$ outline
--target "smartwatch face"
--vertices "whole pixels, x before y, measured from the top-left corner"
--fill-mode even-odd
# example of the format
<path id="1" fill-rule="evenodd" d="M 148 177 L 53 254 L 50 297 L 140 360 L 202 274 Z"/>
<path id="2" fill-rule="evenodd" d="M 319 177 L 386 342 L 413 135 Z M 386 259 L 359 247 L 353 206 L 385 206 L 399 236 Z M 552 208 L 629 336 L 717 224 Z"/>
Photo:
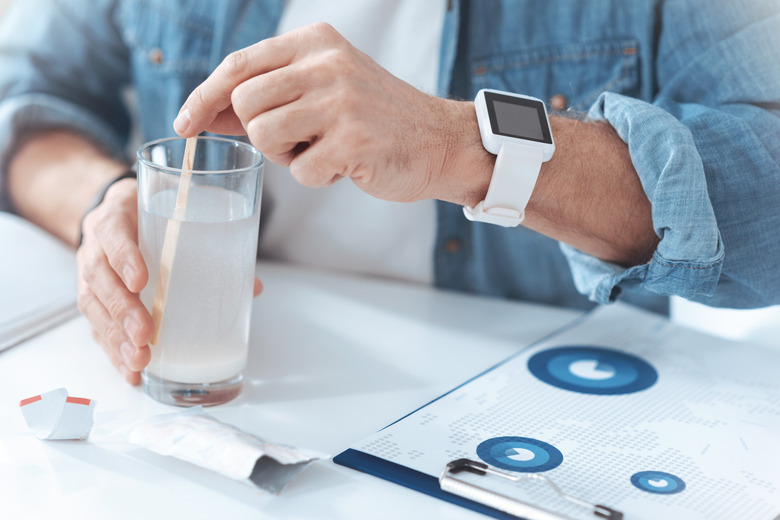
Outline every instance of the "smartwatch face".
<path id="1" fill-rule="evenodd" d="M 551 133 L 547 121 L 544 104 L 537 100 L 514 97 L 491 92 L 485 92 L 485 99 L 491 126 L 493 134 L 544 143 L 552 145 Z"/>

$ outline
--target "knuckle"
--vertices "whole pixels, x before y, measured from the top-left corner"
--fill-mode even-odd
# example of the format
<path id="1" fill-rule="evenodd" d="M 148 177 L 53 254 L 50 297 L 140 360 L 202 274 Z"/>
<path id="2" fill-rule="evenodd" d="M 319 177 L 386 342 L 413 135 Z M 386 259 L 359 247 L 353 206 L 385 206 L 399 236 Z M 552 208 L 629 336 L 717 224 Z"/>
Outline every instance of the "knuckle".
<path id="1" fill-rule="evenodd" d="M 120 263 L 130 261 L 134 256 L 135 251 L 137 247 L 131 240 L 117 240 L 111 244 L 106 252 L 110 262 L 113 265 L 117 265 Z"/>
<path id="2" fill-rule="evenodd" d="M 112 321 L 106 325 L 102 335 L 108 345 L 118 347 L 121 343 L 125 341 L 125 334 L 123 330 L 116 322 Z"/>
<path id="3" fill-rule="evenodd" d="M 339 47 L 334 47 L 323 51 L 318 60 L 307 63 L 306 76 L 319 83 L 333 85 L 339 90 L 352 87 L 350 86 L 361 73 L 351 53 L 346 49 Z"/>
<path id="4" fill-rule="evenodd" d="M 90 214 L 91 218 L 91 229 L 94 234 L 99 237 L 104 234 L 107 227 L 112 218 L 113 211 L 115 208 L 113 201 L 107 201 L 105 200 Z"/>
<path id="5" fill-rule="evenodd" d="M 350 73 L 353 66 L 353 62 L 350 53 L 346 52 L 346 50 L 342 48 L 335 48 L 328 51 L 325 61 L 324 62 L 329 68 L 331 72 L 338 72 L 345 75 Z"/>
<path id="6" fill-rule="evenodd" d="M 301 160 L 294 160 L 290 165 L 290 173 L 296 180 L 300 184 L 307 187 L 319 187 L 323 184 L 320 174 L 312 168 L 303 161 Z"/>
<path id="7" fill-rule="evenodd" d="M 96 227 L 99 220 L 98 214 L 101 208 L 104 203 L 101 204 L 87 213 L 84 217 L 82 223 L 82 232 L 86 238 L 87 234 L 93 232 Z"/>
<path id="8" fill-rule="evenodd" d="M 127 201 L 131 199 L 135 202 L 135 198 L 137 187 L 137 180 L 128 178 L 115 183 L 110 186 L 106 193 L 104 200 L 105 201 L 117 202 L 123 205 L 127 203 Z"/>
<path id="9" fill-rule="evenodd" d="M 94 305 L 96 301 L 94 294 L 90 289 L 83 284 L 79 284 L 80 286 L 77 295 L 77 306 L 80 313 L 86 316 L 88 315 L 90 310 Z"/>
<path id="10" fill-rule="evenodd" d="M 96 248 L 84 246 L 80 251 L 80 256 L 81 276 L 86 282 L 90 282 L 94 280 L 97 272 L 100 267 L 101 261 L 100 263 L 101 256 Z"/>
<path id="11" fill-rule="evenodd" d="M 322 39 L 327 42 L 333 42 L 340 38 L 340 35 L 332 25 L 326 22 L 318 21 L 311 25 L 311 29 L 314 34 L 318 37 Z"/>
<path id="12" fill-rule="evenodd" d="M 245 89 L 242 83 L 231 92 L 231 103 L 236 114 L 240 119 L 245 115 L 246 109 L 249 104 L 249 97 L 250 95 L 246 88 Z"/>
<path id="13" fill-rule="evenodd" d="M 192 92 L 188 102 L 195 105 L 199 107 L 207 106 L 209 103 L 203 88 L 201 86 L 197 86 Z"/>
<path id="14" fill-rule="evenodd" d="M 260 118 L 256 117 L 249 121 L 246 126 L 247 134 L 254 145 L 262 150 L 269 141 L 269 137 L 267 127 Z"/>
<path id="15" fill-rule="evenodd" d="M 223 72 L 228 78 L 235 79 L 244 76 L 249 68 L 249 62 L 247 52 L 243 49 L 229 53 L 223 61 Z"/>
<path id="16" fill-rule="evenodd" d="M 106 308 L 111 316 L 116 319 L 124 314 L 126 309 L 128 308 L 127 302 L 122 295 L 114 295 L 107 301 L 105 303 Z"/>
<path id="17" fill-rule="evenodd" d="M 273 124 L 265 125 L 274 129 L 274 134 L 289 135 L 298 135 L 300 139 L 304 136 L 297 131 L 300 126 L 300 122 L 310 120 L 317 116 L 312 115 L 308 108 L 304 107 L 299 104 L 294 104 L 289 107 L 286 107 L 284 113 L 278 114 L 274 119 Z"/>

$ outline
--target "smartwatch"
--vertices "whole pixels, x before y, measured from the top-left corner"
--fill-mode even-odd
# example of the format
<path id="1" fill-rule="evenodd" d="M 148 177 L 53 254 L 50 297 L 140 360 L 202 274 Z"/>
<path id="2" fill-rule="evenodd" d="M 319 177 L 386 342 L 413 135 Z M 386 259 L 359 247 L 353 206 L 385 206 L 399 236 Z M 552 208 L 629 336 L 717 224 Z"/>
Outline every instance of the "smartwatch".
<path id="1" fill-rule="evenodd" d="M 553 155 L 555 148 L 545 104 L 537 98 L 489 89 L 481 89 L 474 100 L 482 142 L 487 151 L 497 156 L 490 184 L 485 199 L 473 207 L 463 207 L 464 214 L 469 220 L 489 223 L 507 227 L 516 227 L 524 220 L 525 209 L 535 185 L 542 163 L 548 161 Z"/>

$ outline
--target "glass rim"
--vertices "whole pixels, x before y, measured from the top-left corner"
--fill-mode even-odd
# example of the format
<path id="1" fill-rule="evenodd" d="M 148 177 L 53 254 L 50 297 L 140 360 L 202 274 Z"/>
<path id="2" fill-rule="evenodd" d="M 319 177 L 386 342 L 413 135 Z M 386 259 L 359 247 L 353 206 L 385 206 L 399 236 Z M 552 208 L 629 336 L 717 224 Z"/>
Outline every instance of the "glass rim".
<path id="1" fill-rule="evenodd" d="M 230 144 L 245 149 L 257 157 L 250 165 L 240 168 L 217 170 L 191 170 L 192 175 L 234 174 L 245 173 L 255 169 L 264 164 L 264 157 L 260 151 L 250 144 L 234 139 L 211 136 L 197 136 L 198 141 L 205 140 L 216 141 Z M 186 141 L 186 138 L 178 137 L 167 137 L 147 142 L 141 145 L 136 152 L 136 157 L 139 162 L 150 168 L 153 168 L 165 172 L 180 175 L 183 170 L 179 167 L 167 166 L 161 165 L 143 157 L 142 154 L 145 150 L 161 144 L 177 141 Z"/>

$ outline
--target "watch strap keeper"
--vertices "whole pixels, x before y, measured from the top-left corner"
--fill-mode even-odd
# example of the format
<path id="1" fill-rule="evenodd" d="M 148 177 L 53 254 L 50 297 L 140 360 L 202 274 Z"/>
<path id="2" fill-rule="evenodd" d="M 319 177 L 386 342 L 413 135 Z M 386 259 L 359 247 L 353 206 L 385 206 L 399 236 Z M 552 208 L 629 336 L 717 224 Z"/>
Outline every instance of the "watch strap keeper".
<path id="1" fill-rule="evenodd" d="M 463 209 L 465 216 L 470 220 L 477 220 L 506 227 L 515 227 L 522 223 L 525 217 L 525 208 L 534 189 L 543 160 L 543 151 L 536 147 L 508 142 L 504 142 L 497 156 L 491 181 L 484 200 L 473 208 L 467 207 Z"/>
<path id="2" fill-rule="evenodd" d="M 78 247 L 82 246 L 83 238 L 83 228 L 84 220 L 88 214 L 99 206 L 103 201 L 108 191 L 113 185 L 122 180 L 130 178 L 137 178 L 137 174 L 135 170 L 128 168 L 124 172 L 107 183 L 96 195 L 90 203 L 87 209 L 82 216 L 79 227 L 80 235 L 79 233 Z"/>
<path id="3" fill-rule="evenodd" d="M 518 224 L 524 220 L 526 206 L 533 192 L 543 160 L 543 152 L 539 148 L 516 143 L 504 142 L 497 156 L 492 179 L 485 197 L 484 204 L 486 210 L 497 207 L 510 208 L 517 211 L 520 220 Z"/>

